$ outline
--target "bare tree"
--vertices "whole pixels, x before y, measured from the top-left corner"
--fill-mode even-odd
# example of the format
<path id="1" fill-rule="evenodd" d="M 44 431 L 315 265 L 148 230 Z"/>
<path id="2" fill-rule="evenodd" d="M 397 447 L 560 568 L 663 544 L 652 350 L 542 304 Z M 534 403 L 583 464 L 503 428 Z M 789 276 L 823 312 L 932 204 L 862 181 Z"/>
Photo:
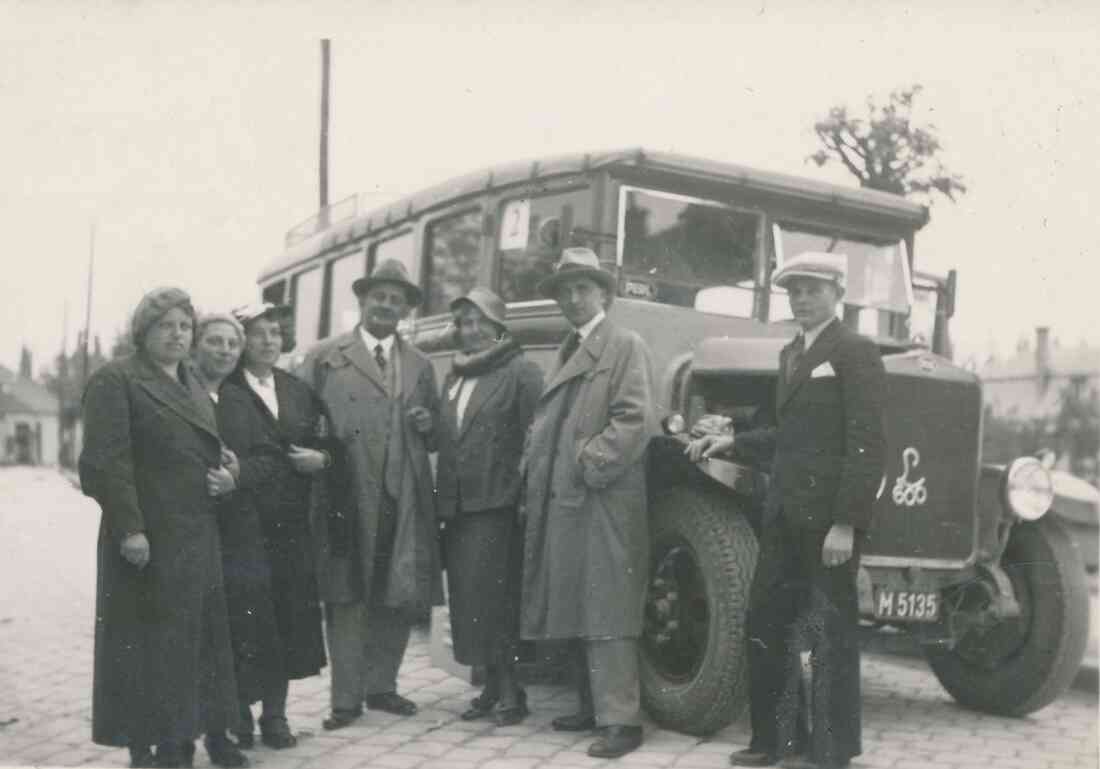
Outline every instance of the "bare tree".
<path id="1" fill-rule="evenodd" d="M 913 102 L 923 89 L 920 84 L 892 91 L 886 104 L 878 105 L 873 96 L 866 100 L 866 118 L 854 117 L 844 105 L 831 108 L 825 118 L 815 123 L 814 130 L 823 147 L 806 159 L 820 166 L 832 161 L 838 161 L 859 180 L 861 186 L 905 196 L 923 196 L 930 202 L 933 193 L 938 192 L 953 201 L 967 190 L 963 177 L 946 169 L 938 156 L 942 148 L 934 124 L 912 125 Z"/>

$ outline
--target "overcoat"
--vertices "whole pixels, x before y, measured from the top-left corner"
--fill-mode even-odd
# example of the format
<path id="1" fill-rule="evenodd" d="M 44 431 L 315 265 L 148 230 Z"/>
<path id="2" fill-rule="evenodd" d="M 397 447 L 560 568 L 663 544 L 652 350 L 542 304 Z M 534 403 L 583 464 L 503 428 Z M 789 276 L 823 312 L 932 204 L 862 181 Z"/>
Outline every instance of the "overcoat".
<path id="1" fill-rule="evenodd" d="M 314 526 L 320 594 L 323 602 L 342 603 L 379 599 L 385 606 L 421 613 L 442 602 L 434 486 L 428 454 L 435 449 L 434 434 L 420 435 L 403 414 L 418 405 L 430 412 L 435 425 L 439 418 L 439 398 L 434 371 L 426 356 L 398 336 L 390 353 L 399 362 L 400 390 L 391 394 L 387 381 L 356 329 L 314 347 L 297 373 L 317 391 L 328 412 L 331 431 L 342 447 L 341 468 L 331 489 L 331 512 L 326 522 L 315 517 Z M 375 549 L 387 456 L 401 460 L 402 493 L 398 497 L 395 541 L 384 595 L 372 596 Z M 400 409 L 401 419 L 392 419 L 395 405 Z"/>
<path id="2" fill-rule="evenodd" d="M 238 716 L 234 671 L 227 620 L 215 502 L 207 492 L 206 471 L 220 463 L 220 443 L 209 398 L 185 369 L 181 386 L 139 354 L 104 366 L 90 379 L 84 397 L 85 440 L 79 466 L 83 492 L 97 500 L 103 512 L 99 532 L 93 694 L 93 740 L 99 744 L 119 746 L 191 741 L 210 723 L 234 727 Z M 126 534 L 143 531 L 150 543 L 150 561 L 141 571 L 122 559 L 119 547 Z"/>
<path id="3" fill-rule="evenodd" d="M 446 375 L 443 387 L 444 398 L 438 430 L 437 488 L 439 517 L 446 521 L 464 513 L 515 506 L 521 493 L 520 461 L 526 436 L 543 383 L 541 368 L 520 353 L 498 367 L 479 376 L 465 409 L 461 426 L 457 424 L 456 403 L 447 396 L 458 378 L 453 371 Z"/>
<path id="4" fill-rule="evenodd" d="M 648 440 L 658 430 L 653 409 L 652 374 L 647 347 L 638 335 L 605 319 L 589 334 L 574 354 L 554 373 L 539 400 L 525 452 L 526 472 L 526 519 L 521 636 L 532 639 L 576 638 L 595 639 L 638 637 L 641 633 L 649 554 L 644 455 Z"/>
<path id="5" fill-rule="evenodd" d="M 239 689 L 248 703 L 261 699 L 268 678 L 298 679 L 317 674 L 325 663 L 311 526 L 312 477 L 296 471 L 286 454 L 291 444 L 311 448 L 328 448 L 324 437 L 317 434 L 323 409 L 307 384 L 279 369 L 273 371 L 279 413 L 277 419 L 237 370 L 221 386 L 217 408 L 218 425 L 226 445 L 237 454 L 240 464 L 239 489 L 225 502 L 229 513 L 221 517 L 224 571 Z"/>

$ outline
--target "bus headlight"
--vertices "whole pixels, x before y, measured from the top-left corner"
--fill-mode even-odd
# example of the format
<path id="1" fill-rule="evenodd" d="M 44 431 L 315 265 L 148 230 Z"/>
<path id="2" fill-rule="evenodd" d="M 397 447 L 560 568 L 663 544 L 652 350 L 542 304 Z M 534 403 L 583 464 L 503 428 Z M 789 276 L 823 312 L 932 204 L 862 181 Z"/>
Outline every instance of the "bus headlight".
<path id="1" fill-rule="evenodd" d="M 683 416 L 678 413 L 672 413 L 663 418 L 661 422 L 662 428 L 666 435 L 674 436 L 683 434 L 686 429 L 686 423 Z"/>
<path id="2" fill-rule="evenodd" d="M 1052 479 L 1049 472 L 1038 459 L 1031 457 L 1021 457 L 1012 462 L 1006 473 L 1005 494 L 1008 506 L 1021 520 L 1030 521 L 1038 520 L 1048 511 L 1053 502 L 1054 495 Z"/>

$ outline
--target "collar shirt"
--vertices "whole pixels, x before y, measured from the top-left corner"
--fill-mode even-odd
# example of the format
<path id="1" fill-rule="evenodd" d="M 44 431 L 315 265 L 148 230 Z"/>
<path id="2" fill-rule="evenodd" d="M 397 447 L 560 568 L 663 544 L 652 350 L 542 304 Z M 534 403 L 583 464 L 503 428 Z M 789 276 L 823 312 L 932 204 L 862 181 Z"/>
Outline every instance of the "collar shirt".
<path id="1" fill-rule="evenodd" d="M 589 334 L 603 321 L 606 316 L 606 312 L 602 309 L 590 320 L 582 326 L 576 329 L 576 331 L 582 343 L 586 339 Z"/>
<path id="2" fill-rule="evenodd" d="M 382 349 L 382 354 L 387 362 L 390 362 L 392 358 L 392 351 L 395 340 L 396 333 L 391 334 L 383 339 L 378 339 L 360 325 L 359 330 L 360 336 L 368 350 L 372 355 L 376 355 L 376 348 L 380 345 Z"/>
<path id="3" fill-rule="evenodd" d="M 463 422 L 464 414 L 473 391 L 476 386 L 478 381 L 478 377 L 459 377 L 451 387 L 448 392 L 448 398 L 453 401 L 457 400 L 455 405 L 456 409 L 456 426 L 461 430 Z"/>
<path id="4" fill-rule="evenodd" d="M 816 340 L 827 326 L 837 318 L 831 317 L 820 324 L 810 329 L 800 332 L 804 337 L 804 351 L 808 352 Z"/>
<path id="5" fill-rule="evenodd" d="M 246 368 L 244 371 L 244 378 L 252 390 L 259 396 L 273 416 L 277 419 L 279 415 L 278 403 L 273 373 L 262 379 L 256 376 Z"/>

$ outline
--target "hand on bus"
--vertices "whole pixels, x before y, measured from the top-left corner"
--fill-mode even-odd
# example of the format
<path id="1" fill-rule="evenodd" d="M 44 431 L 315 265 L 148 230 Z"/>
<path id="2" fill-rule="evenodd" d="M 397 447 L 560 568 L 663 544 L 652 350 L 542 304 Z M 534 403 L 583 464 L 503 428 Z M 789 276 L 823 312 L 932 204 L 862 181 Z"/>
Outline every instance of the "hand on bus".
<path id="1" fill-rule="evenodd" d="M 697 462 L 708 459 L 717 454 L 725 452 L 732 448 L 734 443 L 734 436 L 730 434 L 707 434 L 690 441 L 684 451 L 692 462 Z"/>

